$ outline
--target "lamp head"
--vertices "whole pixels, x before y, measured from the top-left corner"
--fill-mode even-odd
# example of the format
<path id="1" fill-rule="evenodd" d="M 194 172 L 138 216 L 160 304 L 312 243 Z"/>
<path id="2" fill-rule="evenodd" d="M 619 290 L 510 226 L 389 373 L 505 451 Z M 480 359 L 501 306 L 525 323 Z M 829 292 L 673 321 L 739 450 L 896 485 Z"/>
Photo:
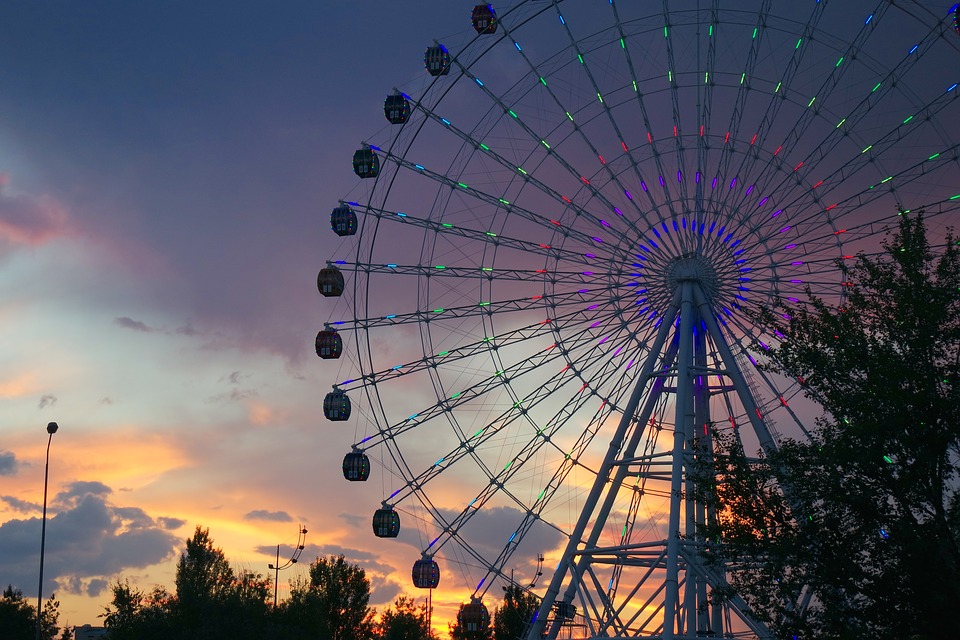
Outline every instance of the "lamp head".
<path id="1" fill-rule="evenodd" d="M 58 424 L 55 422 L 49 422 L 47 426 L 47 431 L 49 435 L 55 434 L 58 430 Z"/>

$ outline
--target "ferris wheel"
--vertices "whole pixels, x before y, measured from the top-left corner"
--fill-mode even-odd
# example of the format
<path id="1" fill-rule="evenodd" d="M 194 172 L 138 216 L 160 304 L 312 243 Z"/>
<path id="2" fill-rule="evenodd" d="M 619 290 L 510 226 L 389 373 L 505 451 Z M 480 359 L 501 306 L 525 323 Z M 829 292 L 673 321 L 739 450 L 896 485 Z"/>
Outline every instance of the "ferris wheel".
<path id="1" fill-rule="evenodd" d="M 839 304 L 849 283 L 844 269 L 860 252 L 875 253 L 900 214 L 923 210 L 932 228 L 951 223 L 960 213 L 960 32 L 957 7 L 927 2 L 707 1 L 528 0 L 509 4 L 465 6 L 463 33 L 425 46 L 423 78 L 386 92 L 384 128 L 352 155 L 358 184 L 332 211 L 331 225 L 344 242 L 317 278 L 321 294 L 340 300 L 316 341 L 317 353 L 344 373 L 323 400 L 324 415 L 357 437 L 345 447 L 344 478 L 382 484 L 382 502 L 370 506 L 375 536 L 391 539 L 412 528 L 424 535 L 420 557 L 411 558 L 414 587 L 436 588 L 442 575 L 468 592 L 479 612 L 488 589 L 512 581 L 513 570 L 544 554 L 548 585 L 522 584 L 544 599 L 528 637 L 555 636 L 573 624 L 576 635 L 661 638 L 770 636 L 735 593 L 719 605 L 710 594 L 727 586 L 724 572 L 703 562 L 700 529 L 714 514 L 695 500 L 689 466 L 714 429 L 735 433 L 748 452 L 775 449 L 781 437 L 804 438 L 816 412 L 804 403 L 798 382 L 763 369 L 764 351 L 779 338 L 758 319 L 760 309 L 788 310 L 808 303 L 809 294 Z"/>

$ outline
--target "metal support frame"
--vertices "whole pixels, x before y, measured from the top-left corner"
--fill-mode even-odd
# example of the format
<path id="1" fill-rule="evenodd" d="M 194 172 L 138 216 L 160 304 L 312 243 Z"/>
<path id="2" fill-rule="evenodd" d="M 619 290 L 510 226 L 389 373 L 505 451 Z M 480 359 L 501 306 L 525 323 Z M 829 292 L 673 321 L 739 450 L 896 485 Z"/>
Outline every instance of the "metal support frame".
<path id="1" fill-rule="evenodd" d="M 716 520 L 716 513 L 694 498 L 694 481 L 687 472 L 696 455 L 711 455 L 710 376 L 724 375 L 735 392 L 763 449 L 772 450 L 777 447 L 717 320 L 708 297 L 696 276 L 680 278 L 671 304 L 656 335 L 583 508 L 527 636 L 528 640 L 555 640 L 565 622 L 564 615 L 550 615 L 555 608 L 568 614 L 575 603 L 583 614 L 589 637 L 645 637 L 672 640 L 729 634 L 731 615 L 758 638 L 772 638 L 770 632 L 752 618 L 745 602 L 735 594 L 720 605 L 710 600 L 713 589 L 729 589 L 724 572 L 706 564 L 701 554 L 705 543 L 697 537 L 698 529 Z M 666 461 L 669 465 L 669 510 L 664 538 L 658 540 L 607 547 L 597 546 L 626 477 L 637 474 L 637 449 L 646 434 L 648 422 L 665 393 L 670 395 L 674 404 L 673 442 Z M 622 598 L 612 598 L 617 590 L 604 586 L 603 575 L 613 565 L 618 580 L 620 567 L 636 568 L 640 579 L 626 587 Z M 708 369 L 708 339 L 723 370 Z M 674 387 L 667 386 L 667 378 L 675 379 Z"/>

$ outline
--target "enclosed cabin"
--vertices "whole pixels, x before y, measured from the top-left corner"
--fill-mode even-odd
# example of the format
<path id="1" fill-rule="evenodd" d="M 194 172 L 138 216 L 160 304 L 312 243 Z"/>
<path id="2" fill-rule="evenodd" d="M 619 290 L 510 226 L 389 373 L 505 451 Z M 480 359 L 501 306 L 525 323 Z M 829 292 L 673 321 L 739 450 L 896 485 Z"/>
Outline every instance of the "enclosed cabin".
<path id="1" fill-rule="evenodd" d="M 409 102 L 405 96 L 399 92 L 387 96 L 384 103 L 384 113 L 387 120 L 392 124 L 404 124 L 409 119 L 410 113 L 410 106 Z"/>
<path id="2" fill-rule="evenodd" d="M 368 456 L 357 449 L 346 454 L 343 460 L 342 467 L 343 474 L 345 479 L 352 482 L 363 482 L 368 480 L 370 473 L 370 464 Z"/>
<path id="3" fill-rule="evenodd" d="M 424 557 L 415 562 L 412 569 L 412 573 L 413 583 L 416 588 L 425 589 L 434 589 L 438 587 L 440 580 L 440 573 L 438 564 L 430 557 Z"/>
<path id="4" fill-rule="evenodd" d="M 960 3 L 955 4 L 952 10 L 953 26 L 955 31 L 958 36 L 960 36 Z"/>
<path id="5" fill-rule="evenodd" d="M 343 347 L 342 339 L 336 330 L 330 329 L 323 329 L 317 335 L 315 345 L 317 355 L 323 359 L 337 359 L 341 357 Z"/>
<path id="6" fill-rule="evenodd" d="M 340 297 L 343 293 L 345 284 L 343 274 L 337 267 L 331 265 L 320 270 L 318 274 L 317 283 L 319 293 L 325 297 Z"/>
<path id="7" fill-rule="evenodd" d="M 346 393 L 338 389 L 336 389 L 326 395 L 323 402 L 323 412 L 325 417 L 331 421 L 344 421 L 348 420 L 351 414 L 351 402 Z"/>
<path id="8" fill-rule="evenodd" d="M 496 32 L 497 28 L 497 21 L 496 14 L 491 4 L 477 4 L 472 11 L 472 25 L 478 34 L 492 34 Z"/>
<path id="9" fill-rule="evenodd" d="M 443 45 L 436 45 L 427 48 L 424 57 L 424 62 L 426 69 L 430 75 L 435 77 L 449 74 L 451 59 L 449 52 Z"/>
<path id="10" fill-rule="evenodd" d="M 379 159 L 372 149 L 367 146 L 356 151 L 353 157 L 353 168 L 355 173 L 361 178 L 375 178 L 379 173 L 380 164 Z"/>
<path id="11" fill-rule="evenodd" d="M 342 203 L 332 210 L 330 222 L 332 230 L 340 237 L 356 235 L 358 224 L 357 216 L 349 205 Z"/>
<path id="12" fill-rule="evenodd" d="M 397 537 L 400 531 L 400 519 L 399 514 L 392 508 L 386 506 L 375 511 L 372 523 L 374 533 L 376 537 L 385 538 L 393 538 Z"/>
<path id="13" fill-rule="evenodd" d="M 458 621 L 462 630 L 469 633 L 475 633 L 484 630 L 489 626 L 490 620 L 489 612 L 483 603 L 476 598 L 472 598 L 470 603 L 462 605 L 458 613 Z"/>

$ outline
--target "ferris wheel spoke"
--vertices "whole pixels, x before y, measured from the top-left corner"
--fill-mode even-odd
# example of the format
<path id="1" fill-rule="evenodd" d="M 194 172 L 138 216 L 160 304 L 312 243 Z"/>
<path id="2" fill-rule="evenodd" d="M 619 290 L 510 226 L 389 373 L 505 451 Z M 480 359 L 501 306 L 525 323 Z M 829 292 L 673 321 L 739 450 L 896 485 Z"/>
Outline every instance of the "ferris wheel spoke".
<path id="1" fill-rule="evenodd" d="M 582 304 L 582 295 L 630 285 L 609 284 L 605 282 L 599 287 L 563 293 L 536 295 L 528 297 L 488 302 L 483 301 L 463 306 L 416 311 L 350 320 L 343 320 L 325 323 L 326 326 L 342 332 L 346 331 L 425 322 L 434 322 L 500 313 L 523 312 L 550 307 L 563 307 Z M 548 317 L 543 323 L 552 321 Z"/>
<path id="2" fill-rule="evenodd" d="M 407 276 L 431 278 L 455 278 L 463 281 L 474 280 L 481 280 L 485 282 L 505 281 L 510 282 L 543 282 L 544 278 L 560 279 L 566 284 L 579 284 L 602 285 L 621 275 L 620 273 L 604 273 L 593 271 L 560 271 L 541 269 L 518 269 L 447 265 L 412 265 L 350 262 L 339 260 L 327 262 L 342 271 L 355 272 L 367 274 L 389 274 L 398 276 Z"/>
<path id="3" fill-rule="evenodd" d="M 602 232 L 609 232 L 610 224 L 577 204 L 572 199 L 541 181 L 535 175 L 505 158 L 482 141 L 455 126 L 451 122 L 420 102 L 410 99 L 415 108 L 425 113 L 428 118 L 448 130 L 478 153 L 493 160 L 507 171 L 517 174 L 521 180 L 551 198 L 561 207 L 570 208 L 578 218 L 586 219 L 591 226 Z M 609 212 L 614 213 L 618 208 L 612 203 L 571 165 L 545 138 L 539 136 L 511 109 L 484 84 L 467 69 L 462 67 L 461 72 L 471 79 L 500 107 L 515 120 L 526 133 L 545 150 L 547 156 L 555 161 L 562 167 L 576 180 L 578 190 L 586 186 L 591 195 L 603 203 Z M 501 198 L 501 204 L 510 207 L 509 202 L 505 203 Z"/>
<path id="4" fill-rule="evenodd" d="M 407 213 L 366 206 L 356 202 L 348 202 L 351 206 L 355 207 L 361 212 L 381 220 L 418 227 L 437 235 L 457 237 L 486 244 L 495 247 L 504 247 L 556 259 L 561 259 L 586 264 L 587 260 L 582 252 L 577 252 L 541 243 L 516 238 L 488 231 L 482 231 L 420 217 Z"/>
<path id="5" fill-rule="evenodd" d="M 840 84 L 848 70 L 854 65 L 866 39 L 870 36 L 888 8 L 889 4 L 883 0 L 862 24 L 858 33 L 847 44 L 847 48 L 839 54 L 839 58 L 819 87 L 812 92 L 812 97 L 801 96 L 801 105 L 804 100 L 809 100 L 801 114 L 779 144 L 778 148 L 792 150 L 796 148 L 799 141 L 806 133 L 819 114 L 824 105 L 828 104 L 830 96 Z M 753 173 L 753 167 L 759 158 L 759 154 L 746 154 L 741 165 L 741 173 L 748 175 Z M 764 174 L 772 168 L 767 164 L 754 181 L 760 183 Z M 797 45 L 801 49 L 811 45 L 812 37 L 808 42 L 798 41 Z M 766 130 L 759 140 L 760 144 L 765 143 Z M 786 86 L 784 92 L 790 91 L 790 87 Z"/>
<path id="6" fill-rule="evenodd" d="M 601 239 L 555 220 L 543 216 L 504 199 L 463 183 L 392 153 L 370 145 L 371 149 L 381 152 L 381 157 L 394 163 L 401 167 L 461 194 L 465 194 L 485 204 L 498 208 L 532 222 L 549 231 L 578 241 L 600 253 L 611 253 L 616 251 L 610 244 L 603 243 Z"/>
<path id="7" fill-rule="evenodd" d="M 538 91 L 545 92 L 560 112 L 565 115 L 579 141 L 585 145 L 598 160 L 601 167 L 600 171 L 606 176 L 609 184 L 615 184 L 618 191 L 629 195 L 629 191 L 605 159 L 601 151 L 577 124 L 576 117 L 571 112 L 571 108 L 565 105 L 544 77 L 545 73 L 533 63 L 520 44 L 513 36 L 511 30 L 505 27 L 505 34 L 511 41 L 532 75 L 539 79 L 540 86 L 536 87 Z M 616 213 L 620 221 L 624 220 L 622 211 L 608 199 L 603 191 L 591 183 L 586 185 L 590 194 L 602 202 L 608 210 Z M 628 196 L 631 210 L 645 222 L 649 224 L 646 213 L 636 203 L 633 198 Z M 569 173 L 583 182 L 581 174 L 566 160 L 561 160 Z M 635 222 L 627 221 L 628 227 L 635 232 L 639 232 Z M 621 135 L 621 145 L 626 153 L 627 147 Z M 660 213 L 654 205 L 651 212 Z M 583 56 L 577 51 L 581 61 Z M 663 221 L 663 216 L 659 215 L 659 220 Z M 651 200 L 651 206 L 656 204 Z"/>

